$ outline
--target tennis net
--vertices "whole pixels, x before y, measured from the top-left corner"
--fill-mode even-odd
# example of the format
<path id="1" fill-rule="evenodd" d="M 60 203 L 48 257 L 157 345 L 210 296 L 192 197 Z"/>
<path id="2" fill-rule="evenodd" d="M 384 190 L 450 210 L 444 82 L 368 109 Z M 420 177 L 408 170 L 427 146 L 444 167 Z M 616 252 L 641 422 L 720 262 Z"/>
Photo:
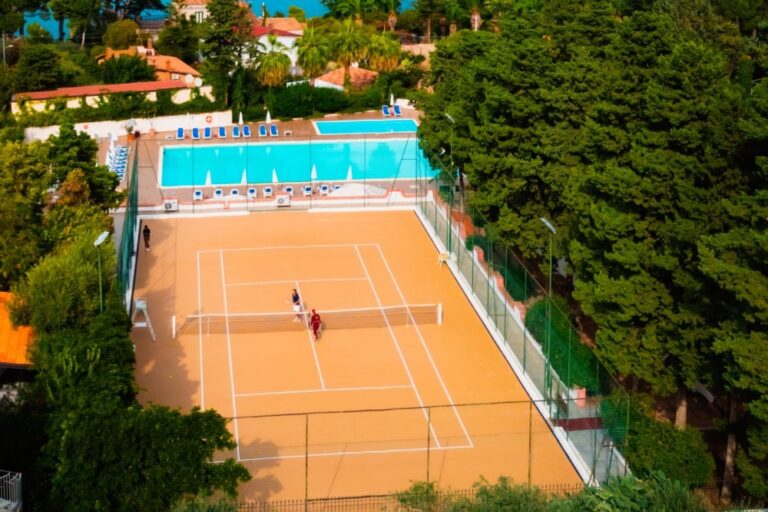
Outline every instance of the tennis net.
<path id="1" fill-rule="evenodd" d="M 257 313 L 206 313 L 189 315 L 180 319 L 173 317 L 172 326 L 174 338 L 183 333 L 218 334 L 236 334 L 283 331 L 300 331 L 308 328 L 311 313 L 304 311 L 299 313 L 291 312 Z M 321 317 L 323 329 L 352 329 L 421 324 L 442 324 L 442 305 L 438 303 L 393 306 L 374 308 L 346 309 L 318 311 Z"/>

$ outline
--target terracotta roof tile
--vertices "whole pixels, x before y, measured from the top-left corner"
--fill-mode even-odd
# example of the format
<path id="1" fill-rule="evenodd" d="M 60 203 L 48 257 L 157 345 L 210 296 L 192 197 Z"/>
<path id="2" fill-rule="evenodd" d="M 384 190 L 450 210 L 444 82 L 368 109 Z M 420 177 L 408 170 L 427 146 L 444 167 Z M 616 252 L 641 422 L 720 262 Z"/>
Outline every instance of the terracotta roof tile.
<path id="1" fill-rule="evenodd" d="M 180 59 L 174 56 L 156 54 L 146 56 L 147 63 L 152 66 L 157 70 L 175 73 L 182 75 L 190 74 L 196 77 L 200 76 L 200 73 L 195 69 Z"/>
<path id="2" fill-rule="evenodd" d="M 359 88 L 373 83 L 378 78 L 378 72 L 357 67 L 350 67 L 350 80 L 352 88 Z M 340 87 L 344 87 L 344 68 L 340 67 L 316 78 L 317 80 L 329 83 Z"/>
<path id="3" fill-rule="evenodd" d="M 131 92 L 148 92 L 184 88 L 189 86 L 182 80 L 167 80 L 163 81 L 136 82 L 121 84 L 109 84 L 93 85 L 73 87 L 66 87 L 48 91 L 26 92 L 17 93 L 13 95 L 12 101 L 27 100 L 41 100 L 57 98 L 92 96 Z"/>
<path id="4" fill-rule="evenodd" d="M 267 17 L 266 22 L 266 26 L 273 29 L 297 33 L 302 33 L 305 26 L 293 17 Z"/>
<path id="5" fill-rule="evenodd" d="M 0 366 L 29 366 L 31 363 L 28 357 L 28 348 L 32 343 L 34 336 L 30 327 L 24 327 L 14 328 L 10 322 L 9 313 L 6 305 L 10 300 L 12 296 L 9 292 L 0 292 Z"/>

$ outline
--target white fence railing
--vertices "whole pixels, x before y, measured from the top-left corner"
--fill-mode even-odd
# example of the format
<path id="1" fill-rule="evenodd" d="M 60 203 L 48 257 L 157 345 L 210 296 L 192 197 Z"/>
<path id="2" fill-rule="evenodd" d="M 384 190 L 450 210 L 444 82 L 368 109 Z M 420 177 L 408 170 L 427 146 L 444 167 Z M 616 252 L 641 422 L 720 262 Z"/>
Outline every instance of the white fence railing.
<path id="1" fill-rule="evenodd" d="M 0 511 L 16 512 L 21 510 L 22 502 L 22 473 L 0 470 Z"/>

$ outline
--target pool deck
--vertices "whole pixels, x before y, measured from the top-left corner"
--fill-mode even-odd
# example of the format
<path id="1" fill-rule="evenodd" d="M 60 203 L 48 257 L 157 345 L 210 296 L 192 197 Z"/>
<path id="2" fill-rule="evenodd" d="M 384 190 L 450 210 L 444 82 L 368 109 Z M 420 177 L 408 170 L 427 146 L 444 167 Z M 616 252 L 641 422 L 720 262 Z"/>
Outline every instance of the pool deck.
<path id="1" fill-rule="evenodd" d="M 139 168 L 139 207 L 148 210 L 161 208 L 165 199 L 177 199 L 180 205 L 197 205 L 201 207 L 230 207 L 229 198 L 225 201 L 211 198 L 214 187 L 191 187 L 168 189 L 163 190 L 158 185 L 158 178 L 160 170 L 158 161 L 161 147 L 181 145 L 264 144 L 290 142 L 371 138 L 380 139 L 396 138 L 401 139 L 413 134 L 404 133 L 332 135 L 318 135 L 312 122 L 320 120 L 326 121 L 341 120 L 380 120 L 385 119 L 379 110 L 352 114 L 329 114 L 321 118 L 307 119 L 296 119 L 288 121 L 276 120 L 271 123 L 278 126 L 280 135 L 276 137 L 258 137 L 258 124 L 266 124 L 262 121 L 244 123 L 251 127 L 252 136 L 248 138 L 231 138 L 231 124 L 228 128 L 228 137 L 194 140 L 190 138 L 188 129 L 184 140 L 176 140 L 174 132 L 141 133 L 138 140 Z M 418 110 L 402 108 L 403 117 L 387 119 L 412 119 L 419 123 L 422 113 Z M 205 199 L 201 201 L 192 201 L 193 188 L 203 189 Z M 262 202 L 267 206 L 275 201 L 261 197 L 262 187 L 258 187 L 259 197 L 255 200 L 250 200 L 251 204 Z M 99 162 L 105 162 L 108 144 L 102 143 L 99 154 Z M 243 199 L 235 201 L 244 201 L 246 194 L 246 186 L 226 186 L 227 191 L 233 188 L 239 188 Z M 118 144 L 130 146 L 133 153 L 133 143 L 124 136 L 118 140 Z M 293 198 L 301 203 L 301 193 L 298 189 Z M 134 155 L 130 154 L 129 168 L 130 170 Z M 282 185 L 275 187 L 276 194 L 280 192 Z M 314 194 L 312 200 L 319 200 L 318 194 Z M 127 187 L 125 180 L 119 188 Z"/>

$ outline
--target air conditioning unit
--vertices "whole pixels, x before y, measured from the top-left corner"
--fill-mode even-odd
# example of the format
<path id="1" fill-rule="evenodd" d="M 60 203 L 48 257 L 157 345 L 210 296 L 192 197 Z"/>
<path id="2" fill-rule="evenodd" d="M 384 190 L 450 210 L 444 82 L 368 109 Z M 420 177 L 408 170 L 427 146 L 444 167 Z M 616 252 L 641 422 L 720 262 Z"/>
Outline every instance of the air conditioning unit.
<path id="1" fill-rule="evenodd" d="M 291 197 L 288 195 L 278 195 L 276 198 L 277 206 L 280 207 L 289 207 L 291 204 Z"/>
<path id="2" fill-rule="evenodd" d="M 163 202 L 163 208 L 165 212 L 176 212 L 179 210 L 179 206 L 178 201 L 177 199 L 165 199 Z"/>

